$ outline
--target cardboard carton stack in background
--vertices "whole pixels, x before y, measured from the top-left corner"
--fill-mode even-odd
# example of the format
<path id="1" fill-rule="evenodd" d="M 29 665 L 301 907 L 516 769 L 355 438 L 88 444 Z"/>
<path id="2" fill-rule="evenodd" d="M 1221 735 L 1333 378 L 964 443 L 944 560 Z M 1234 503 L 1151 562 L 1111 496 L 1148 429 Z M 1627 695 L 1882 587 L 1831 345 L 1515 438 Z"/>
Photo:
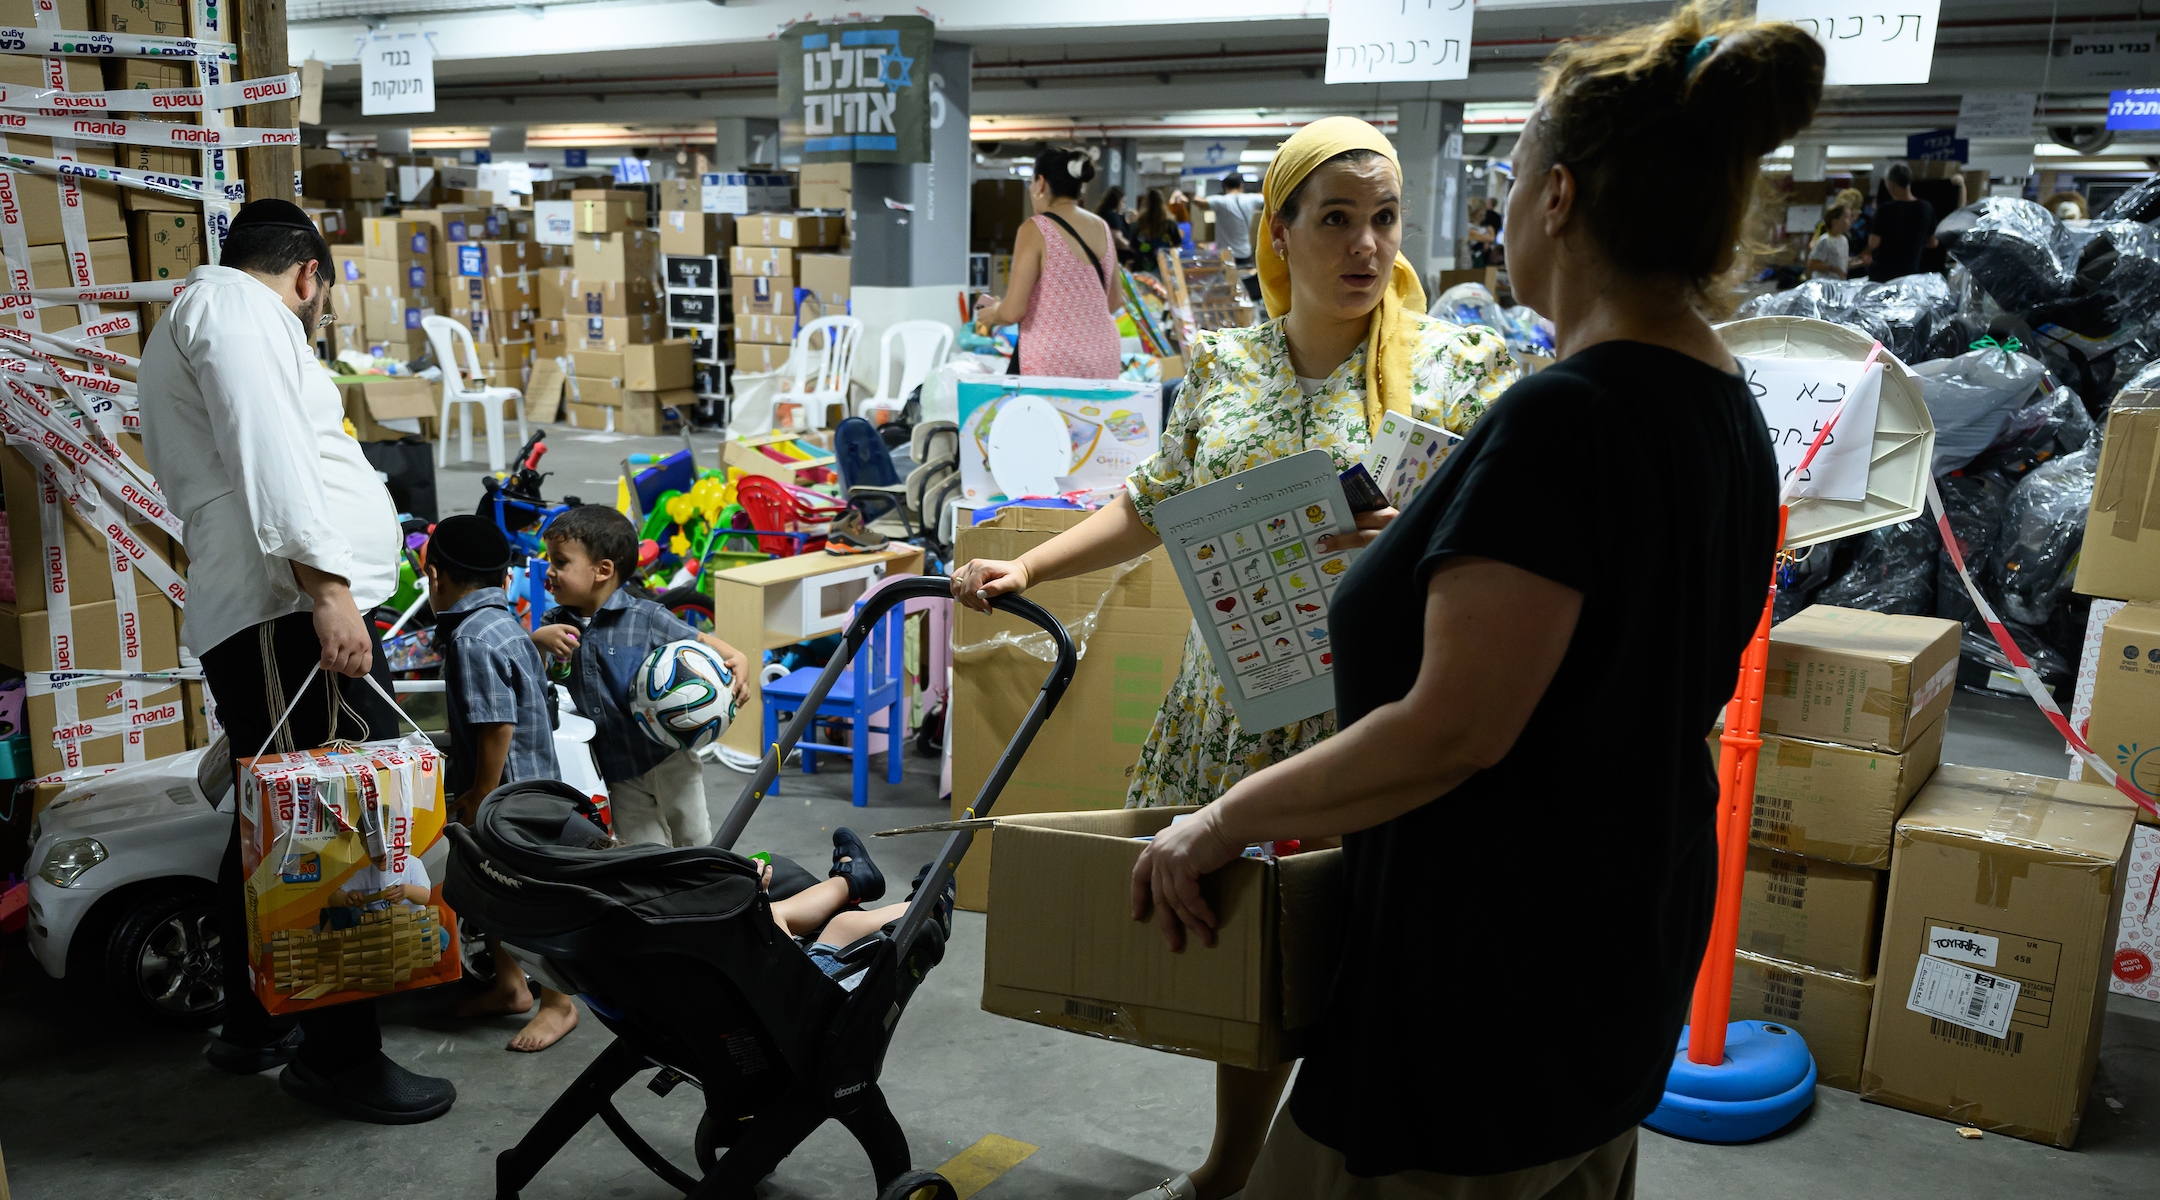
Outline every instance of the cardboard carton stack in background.
<path id="1" fill-rule="evenodd" d="M 433 232 L 425 223 L 381 216 L 365 221 L 363 246 L 365 255 L 363 314 L 365 340 L 377 355 L 406 362 L 418 358 L 427 338 L 421 319 L 435 312 Z"/>
<path id="2" fill-rule="evenodd" d="M 1773 628 L 1762 717 L 1763 734 L 1737 947 L 1731 1017 L 1787 1023 L 1808 1040 L 1823 1085 L 1858 1091 L 1877 967 L 1880 923 L 1897 817 L 1937 768 L 1958 659 L 1959 625 L 1945 619 L 1893 616 L 1817 604 Z"/>
<path id="3" fill-rule="evenodd" d="M 786 364 L 797 326 L 825 315 L 844 315 L 848 302 L 848 256 L 830 252 L 839 247 L 846 229 L 843 217 L 768 213 L 738 217 L 730 265 L 736 368 L 742 372 L 776 371 Z M 813 276 L 824 289 L 821 294 L 812 283 Z"/>
<path id="4" fill-rule="evenodd" d="M 573 353 L 576 400 L 568 406 L 570 423 L 581 428 L 608 428 L 611 416 L 613 428 L 627 433 L 649 435 L 676 432 L 694 404 L 692 346 L 688 339 L 668 339 L 653 343 L 627 346 L 619 351 L 579 350 Z"/>

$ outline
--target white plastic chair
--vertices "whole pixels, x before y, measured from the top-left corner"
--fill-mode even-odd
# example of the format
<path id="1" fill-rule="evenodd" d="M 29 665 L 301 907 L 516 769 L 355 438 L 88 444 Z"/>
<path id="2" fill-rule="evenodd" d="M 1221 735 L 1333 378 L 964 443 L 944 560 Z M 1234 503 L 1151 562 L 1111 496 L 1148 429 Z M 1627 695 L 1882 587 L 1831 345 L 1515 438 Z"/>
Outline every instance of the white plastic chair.
<path id="1" fill-rule="evenodd" d="M 502 401 L 515 400 L 519 443 L 528 436 L 523 397 L 520 389 L 469 384 L 467 379 L 484 380 L 471 331 L 462 323 L 441 315 L 428 315 L 421 320 L 442 370 L 443 404 L 438 435 L 437 467 L 446 465 L 453 408 L 460 405 L 460 462 L 472 461 L 473 408 L 477 407 L 484 417 L 489 470 L 505 470 Z"/>
<path id="2" fill-rule="evenodd" d="M 933 319 L 897 322 L 882 334 L 879 355 L 879 376 L 876 394 L 861 403 L 857 413 L 867 418 L 872 411 L 900 412 L 910 394 L 927 379 L 930 373 L 943 364 L 954 342 L 954 329 Z M 895 340 L 901 342 L 902 360 L 898 389 L 889 390 Z"/>
<path id="3" fill-rule="evenodd" d="M 822 429 L 826 406 L 839 404 L 844 415 L 849 411 L 852 359 L 865 326 L 861 320 L 850 316 L 830 316 L 817 319 L 803 326 L 796 335 L 787 365 L 791 373 L 791 385 L 783 399 L 801 404 L 806 429 Z"/>

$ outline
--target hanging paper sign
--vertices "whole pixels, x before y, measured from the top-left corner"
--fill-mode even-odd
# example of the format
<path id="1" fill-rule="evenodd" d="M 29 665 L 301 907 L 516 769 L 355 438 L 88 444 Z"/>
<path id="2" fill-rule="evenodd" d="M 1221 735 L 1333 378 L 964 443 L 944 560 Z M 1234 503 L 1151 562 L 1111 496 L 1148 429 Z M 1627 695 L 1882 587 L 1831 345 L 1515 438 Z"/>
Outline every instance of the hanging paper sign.
<path id="1" fill-rule="evenodd" d="M 2152 83 L 2156 39 L 2152 30 L 2094 35 L 2074 35 L 2068 38 L 2066 52 L 2055 69 L 2055 81 L 2120 87 Z"/>
<path id="2" fill-rule="evenodd" d="M 934 22 L 919 16 L 902 16 L 873 21 L 852 21 L 830 24 L 798 23 L 780 35 L 780 94 L 784 137 L 800 141 L 804 162 L 924 163 L 930 161 L 930 57 L 935 34 Z"/>
<path id="3" fill-rule="evenodd" d="M 1837 360 L 1742 358 L 1737 360 L 1764 419 L 1776 452 L 1781 486 L 1792 477 L 1818 435 L 1844 403 L 1843 416 L 1792 489 L 1792 497 L 1864 502 L 1881 389 L 1882 366 Z"/>
<path id="4" fill-rule="evenodd" d="M 80 56 L 102 58 L 171 59 L 191 64 L 200 59 L 227 62 L 239 61 L 239 48 L 233 44 L 182 38 L 167 38 L 115 33 L 39 29 L 0 27 L 0 49 L 10 53 L 50 57 Z"/>
<path id="5" fill-rule="evenodd" d="M 588 152 L 583 149 L 565 149 L 564 154 L 565 168 L 583 168 L 587 166 Z"/>
<path id="6" fill-rule="evenodd" d="M 427 34 L 417 32 L 393 33 L 376 32 L 370 35 L 361 51 L 362 75 L 362 114 L 367 116 L 435 112 L 434 47 Z"/>
<path id="7" fill-rule="evenodd" d="M 298 75 L 289 75 L 195 88 L 163 89 L 127 89 L 92 92 L 74 92 L 53 88 L 0 85 L 0 108 L 51 110 L 55 112 L 200 112 L 212 109 L 232 108 L 295 98 L 299 93 Z"/>
<path id="8" fill-rule="evenodd" d="M 1242 156 L 1248 143 L 1247 139 L 1214 139 L 1197 138 L 1184 140 L 1184 159 L 1180 173 L 1183 178 L 1223 178 L 1238 171 Z"/>
<path id="9" fill-rule="evenodd" d="M 1325 84 L 1344 84 L 1467 79 L 1474 8 L 1471 0 L 1334 0 L 1330 7 Z"/>
<path id="10" fill-rule="evenodd" d="M 1969 93 L 1962 96 L 1955 132 L 1957 139 L 2012 138 L 2030 141 L 2036 105 L 2036 93 Z"/>
<path id="11" fill-rule="evenodd" d="M 1808 0 L 1761 0 L 1757 7 L 1758 20 L 1791 22 L 1812 34 L 1825 49 L 1825 85 L 1909 84 L 1929 82 L 1941 0 L 1837 0 L 1829 5 Z"/>
<path id="12" fill-rule="evenodd" d="M 0 133 L 179 149 L 289 145 L 299 145 L 299 129 L 223 127 L 93 116 L 61 115 L 47 116 L 0 110 Z"/>
<path id="13" fill-rule="evenodd" d="M 1908 136 L 1906 158 L 1918 161 L 1942 161 L 1967 162 L 1970 156 L 1969 143 L 1956 135 L 1953 130 L 1943 129 Z"/>

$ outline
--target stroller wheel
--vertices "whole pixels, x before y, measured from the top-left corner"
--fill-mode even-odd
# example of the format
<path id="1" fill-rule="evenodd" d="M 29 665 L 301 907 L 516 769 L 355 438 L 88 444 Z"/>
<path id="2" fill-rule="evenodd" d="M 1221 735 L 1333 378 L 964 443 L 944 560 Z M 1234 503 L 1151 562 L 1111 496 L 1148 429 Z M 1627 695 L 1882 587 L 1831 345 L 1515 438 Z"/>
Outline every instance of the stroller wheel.
<path id="1" fill-rule="evenodd" d="M 911 1171 L 897 1178 L 880 1192 L 878 1200 L 958 1200 L 958 1193 L 952 1184 L 942 1176 L 932 1171 Z"/>
<path id="2" fill-rule="evenodd" d="M 749 1130 L 753 1118 L 729 1119 L 717 1117 L 709 1110 L 702 1115 L 694 1140 L 694 1155 L 703 1175 L 709 1175 L 714 1171 L 721 1153 L 734 1146 Z"/>

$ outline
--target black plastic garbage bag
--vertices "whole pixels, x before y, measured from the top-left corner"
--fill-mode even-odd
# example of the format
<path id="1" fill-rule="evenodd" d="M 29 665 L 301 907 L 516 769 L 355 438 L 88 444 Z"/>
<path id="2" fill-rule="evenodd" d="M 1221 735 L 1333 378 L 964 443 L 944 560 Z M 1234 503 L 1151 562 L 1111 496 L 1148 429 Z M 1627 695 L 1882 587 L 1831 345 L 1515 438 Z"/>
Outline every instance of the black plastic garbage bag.
<path id="1" fill-rule="evenodd" d="M 2002 307 L 2019 312 L 2070 294 L 2074 281 L 2075 256 L 2064 253 L 2070 249 L 2061 220 L 2035 202 L 2011 197 L 1988 197 L 1962 211 L 1975 214 L 1971 226 L 1960 231 L 1948 254 L 1969 269 L 1975 281 Z"/>
<path id="2" fill-rule="evenodd" d="M 2040 386 L 2044 368 L 2037 359 L 1999 347 L 1984 347 L 1950 358 L 1918 363 L 1913 367 L 1937 433 L 1933 470 L 1939 475 L 1964 468 L 1998 441 L 2013 415 L 2026 405 Z"/>
<path id="3" fill-rule="evenodd" d="M 2038 391 L 2030 402 L 2012 414 L 1994 443 L 1975 460 L 1981 466 L 2015 479 L 2043 464 L 2086 447 L 2092 440 L 2096 428 L 2084 402 L 2073 388 L 2060 387 Z"/>
<path id="4" fill-rule="evenodd" d="M 1974 619 L 1966 622 L 1960 641 L 1959 683 L 1962 687 L 1983 693 L 2024 695 L 2022 688 L 2010 688 L 2008 681 L 1996 677 L 2014 675 L 2011 664 L 1983 624 Z M 2074 666 L 2045 642 L 2038 631 L 2005 619 L 2005 628 L 2044 684 L 2060 703 L 2064 700 L 2074 676 Z"/>
<path id="5" fill-rule="evenodd" d="M 1957 304 L 1947 280 L 1939 274 L 1923 273 L 1865 286 L 1845 315 L 1829 318 L 1866 328 L 1901 360 L 1910 363 L 1926 360 L 1935 326 L 1957 312 Z"/>
<path id="6" fill-rule="evenodd" d="M 2001 529 L 1989 559 L 1989 574 L 2002 616 L 2036 628 L 2045 625 L 2057 604 L 2069 594 L 2097 472 L 2100 444 L 2094 439 L 2079 450 L 2035 467 L 2012 491 L 2006 505 Z"/>
<path id="7" fill-rule="evenodd" d="M 1923 516 L 1860 534 L 1858 550 L 1849 566 L 1815 596 L 1814 602 L 1887 614 L 1926 616 L 1934 613 L 1939 538 L 1931 521 Z"/>
<path id="8" fill-rule="evenodd" d="M 1983 587 L 1987 560 L 1999 537 L 2011 486 L 1999 474 L 1984 471 L 1956 473 L 1936 480 L 1952 530 L 1967 565 Z M 1935 616 L 1967 621 L 1976 611 L 1967 596 L 1949 554 L 1939 555 L 1935 594 Z"/>
<path id="9" fill-rule="evenodd" d="M 2103 221 L 2124 220 L 2147 223 L 2160 219 L 2160 176 L 2154 176 L 2136 185 L 2118 197 L 2098 218 Z"/>

